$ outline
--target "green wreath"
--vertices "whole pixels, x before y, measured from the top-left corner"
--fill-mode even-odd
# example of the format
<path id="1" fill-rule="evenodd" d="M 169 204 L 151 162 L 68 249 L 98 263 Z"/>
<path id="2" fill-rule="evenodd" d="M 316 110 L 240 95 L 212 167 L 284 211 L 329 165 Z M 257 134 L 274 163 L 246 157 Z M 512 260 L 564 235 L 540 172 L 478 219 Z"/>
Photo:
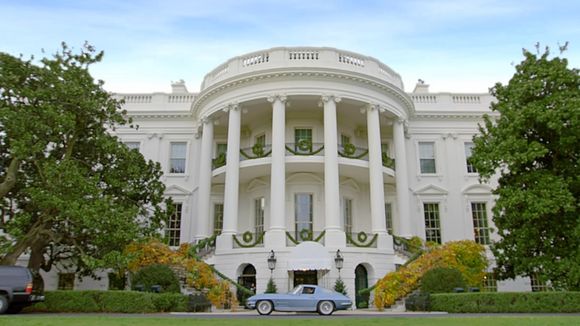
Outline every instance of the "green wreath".
<path id="1" fill-rule="evenodd" d="M 264 155 L 264 148 L 263 144 L 257 143 L 252 147 L 252 153 L 258 157 L 263 157 Z"/>
<path id="2" fill-rule="evenodd" d="M 301 240 L 303 241 L 307 241 L 312 239 L 312 231 L 308 229 L 302 229 L 299 234 Z"/>
<path id="3" fill-rule="evenodd" d="M 357 240 L 362 243 L 366 242 L 367 238 L 368 238 L 367 234 L 363 231 L 362 231 L 357 234 Z"/>
<path id="4" fill-rule="evenodd" d="M 298 149 L 302 151 L 312 152 L 312 141 L 308 139 L 300 139 L 297 144 Z"/>
<path id="5" fill-rule="evenodd" d="M 347 156 L 351 156 L 356 152 L 356 148 L 353 144 L 349 143 L 343 145 L 344 149 L 344 154 Z"/>
<path id="6" fill-rule="evenodd" d="M 249 231 L 247 231 L 243 233 L 242 238 L 245 243 L 250 243 L 253 239 L 253 234 Z"/>

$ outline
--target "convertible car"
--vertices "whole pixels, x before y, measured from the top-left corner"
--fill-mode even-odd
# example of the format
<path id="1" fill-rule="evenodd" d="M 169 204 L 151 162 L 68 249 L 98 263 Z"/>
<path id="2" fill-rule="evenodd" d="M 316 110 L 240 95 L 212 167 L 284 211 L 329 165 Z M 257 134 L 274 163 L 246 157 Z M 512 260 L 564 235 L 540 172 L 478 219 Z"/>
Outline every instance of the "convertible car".
<path id="1" fill-rule="evenodd" d="M 322 315 L 330 315 L 336 310 L 345 310 L 352 306 L 352 301 L 346 296 L 336 292 L 314 285 L 299 285 L 287 294 L 269 294 L 267 293 L 255 295 L 247 299 L 246 304 L 246 308 L 251 309 L 256 309 L 260 315 L 268 315 L 273 311 L 317 312 Z"/>

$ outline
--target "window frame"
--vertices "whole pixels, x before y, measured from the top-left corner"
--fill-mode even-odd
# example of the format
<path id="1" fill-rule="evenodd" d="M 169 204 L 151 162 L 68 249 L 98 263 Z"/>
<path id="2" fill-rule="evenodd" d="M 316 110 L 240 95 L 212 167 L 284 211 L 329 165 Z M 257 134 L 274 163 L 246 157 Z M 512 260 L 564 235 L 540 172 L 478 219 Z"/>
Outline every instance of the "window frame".
<path id="1" fill-rule="evenodd" d="M 387 231 L 390 235 L 394 235 L 393 213 L 393 204 L 390 202 L 386 202 L 384 203 L 385 209 L 385 224 Z"/>
<path id="2" fill-rule="evenodd" d="M 174 141 L 170 141 L 169 150 L 169 159 L 168 174 L 175 175 L 185 175 L 187 172 L 187 159 L 189 152 L 189 143 L 186 141 L 182 141 L 176 140 Z M 184 157 L 182 158 L 178 157 L 174 157 L 173 146 L 178 144 L 182 144 L 184 147 Z M 174 169 L 174 160 L 183 160 L 183 171 L 181 172 L 174 172 L 178 169 Z"/>
<path id="3" fill-rule="evenodd" d="M 343 229 L 345 233 L 352 234 L 353 232 L 353 210 L 354 212 L 353 203 L 353 199 L 349 197 L 343 197 L 343 207 L 342 211 L 343 215 Z"/>
<path id="4" fill-rule="evenodd" d="M 261 235 L 264 230 L 265 207 L 265 198 L 266 197 L 262 196 L 260 197 L 254 198 L 254 230 L 257 238 Z"/>
<path id="5" fill-rule="evenodd" d="M 183 210 L 183 202 L 174 202 L 174 214 L 170 215 L 165 228 L 165 237 L 166 235 L 168 245 L 172 247 L 178 247 L 181 243 L 181 230 Z"/>
<path id="6" fill-rule="evenodd" d="M 416 144 L 417 158 L 417 164 L 419 175 L 428 176 L 435 176 L 439 175 L 439 170 L 437 166 L 437 143 L 435 140 L 431 140 L 425 139 L 427 140 L 417 140 Z M 432 144 L 433 148 L 433 158 L 422 158 L 421 153 L 421 144 Z M 434 172 L 424 172 L 423 167 L 421 163 L 424 160 L 433 160 L 433 166 Z"/>
<path id="7" fill-rule="evenodd" d="M 66 272 L 64 273 L 58 273 L 57 288 L 57 290 L 74 290 L 75 284 L 75 273 Z"/>
<path id="8" fill-rule="evenodd" d="M 443 240 L 441 224 L 441 203 L 437 201 L 424 201 L 423 204 L 423 217 L 425 236 L 425 240 L 442 244 Z M 437 209 L 436 211 L 427 210 L 428 205 L 436 205 Z M 428 222 L 432 221 L 432 217 L 435 222 L 436 226 L 432 227 L 428 226 Z M 435 240 L 432 239 L 434 238 L 430 235 L 430 231 L 436 231 Z M 437 213 L 435 215 L 429 216 L 427 214 Z"/>
<path id="9" fill-rule="evenodd" d="M 212 216 L 213 222 L 213 234 L 215 235 L 219 235 L 222 233 L 223 229 L 223 223 L 224 207 L 224 203 L 222 202 L 214 202 L 213 205 L 213 212 Z M 218 211 L 217 207 L 222 207 L 220 208 L 221 212 L 221 215 L 218 215 Z"/>
<path id="10" fill-rule="evenodd" d="M 469 141 L 465 141 L 467 142 L 464 142 L 464 153 L 465 159 L 466 171 L 467 175 L 477 175 L 479 174 L 476 168 L 469 161 L 469 160 L 472 155 L 472 150 L 474 146 L 475 146 L 473 142 Z M 468 156 L 468 145 L 469 147 L 470 154 Z"/>
<path id="11" fill-rule="evenodd" d="M 487 201 L 478 201 L 474 200 L 470 202 L 470 209 L 472 218 L 473 228 L 474 241 L 479 244 L 484 245 L 491 245 L 491 231 L 489 218 Z M 478 206 L 479 205 L 483 205 L 483 209 L 474 210 L 474 206 Z M 481 221 L 485 225 L 479 225 Z"/>

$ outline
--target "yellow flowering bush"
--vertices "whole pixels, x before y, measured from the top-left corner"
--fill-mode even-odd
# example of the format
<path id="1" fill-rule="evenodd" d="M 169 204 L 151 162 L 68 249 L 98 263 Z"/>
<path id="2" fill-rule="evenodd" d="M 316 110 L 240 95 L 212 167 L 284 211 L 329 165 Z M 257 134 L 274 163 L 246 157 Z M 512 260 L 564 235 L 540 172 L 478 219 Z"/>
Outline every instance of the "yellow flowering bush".
<path id="1" fill-rule="evenodd" d="M 186 276 L 186 281 L 188 285 L 200 291 L 207 290 L 207 294 L 208 298 L 213 305 L 220 308 L 227 306 L 233 307 L 237 304 L 235 295 L 231 295 L 230 286 L 227 281 L 219 281 L 210 266 L 204 262 L 196 259 L 190 255 L 190 244 L 183 244 L 175 251 L 165 244 L 156 239 L 152 239 L 146 242 L 139 242 L 133 243 L 126 247 L 125 254 L 128 260 L 127 267 L 130 271 L 134 272 L 143 267 L 156 264 L 162 264 L 176 267 L 185 270 Z"/>
<path id="2" fill-rule="evenodd" d="M 439 246 L 432 246 L 421 256 L 407 265 L 403 266 L 397 271 L 389 273 L 377 282 L 375 289 L 374 303 L 377 308 L 382 309 L 395 303 L 395 301 L 406 296 L 419 287 L 422 276 L 432 268 L 441 267 L 455 268 L 461 272 L 468 285 L 476 287 L 480 285 L 483 279 L 487 265 L 484 247 L 472 241 L 466 240 L 461 241 L 449 242 Z"/>

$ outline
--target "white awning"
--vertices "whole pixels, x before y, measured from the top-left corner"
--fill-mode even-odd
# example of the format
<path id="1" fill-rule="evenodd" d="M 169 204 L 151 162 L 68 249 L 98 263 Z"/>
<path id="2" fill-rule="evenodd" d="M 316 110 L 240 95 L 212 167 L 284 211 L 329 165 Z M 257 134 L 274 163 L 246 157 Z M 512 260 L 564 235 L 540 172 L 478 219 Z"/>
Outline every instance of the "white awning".
<path id="1" fill-rule="evenodd" d="M 307 241 L 299 244 L 291 251 L 287 264 L 287 270 L 293 271 L 296 270 L 331 270 L 332 259 L 330 254 L 324 246 L 316 242 Z"/>

